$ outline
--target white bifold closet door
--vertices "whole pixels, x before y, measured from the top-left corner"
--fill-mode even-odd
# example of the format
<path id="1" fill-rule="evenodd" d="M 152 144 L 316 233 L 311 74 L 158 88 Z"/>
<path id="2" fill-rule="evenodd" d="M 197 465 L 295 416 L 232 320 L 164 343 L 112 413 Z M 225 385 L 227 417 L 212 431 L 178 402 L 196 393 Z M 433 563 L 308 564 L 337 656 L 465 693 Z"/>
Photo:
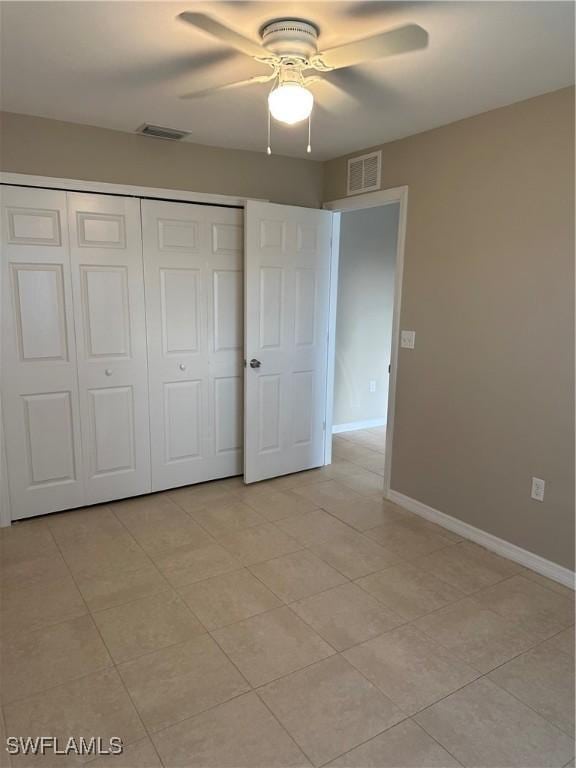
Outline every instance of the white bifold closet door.
<path id="1" fill-rule="evenodd" d="M 2 307 L 2 387 L 6 450 L 13 520 L 79 506 L 84 503 L 78 386 L 66 203 L 66 192 L 5 186 L 1 188 L 2 202 Z"/>
<path id="2" fill-rule="evenodd" d="M 324 465 L 329 302 L 331 213 L 327 211 L 248 201 L 246 211 L 246 228 L 245 347 L 248 364 L 245 375 L 245 482 L 251 482 Z"/>
<path id="3" fill-rule="evenodd" d="M 117 196 L 68 193 L 68 213 L 77 353 L 77 358 L 84 465 L 85 505 L 150 492 L 150 442 L 148 404 L 147 359 L 142 252 L 139 200 Z"/>
<path id="4" fill-rule="evenodd" d="M 148 340 L 150 419 L 152 459 L 152 490 L 157 490 L 240 474 L 242 470 L 243 424 L 243 223 L 242 210 L 213 206 L 142 200 L 142 211 Z"/>

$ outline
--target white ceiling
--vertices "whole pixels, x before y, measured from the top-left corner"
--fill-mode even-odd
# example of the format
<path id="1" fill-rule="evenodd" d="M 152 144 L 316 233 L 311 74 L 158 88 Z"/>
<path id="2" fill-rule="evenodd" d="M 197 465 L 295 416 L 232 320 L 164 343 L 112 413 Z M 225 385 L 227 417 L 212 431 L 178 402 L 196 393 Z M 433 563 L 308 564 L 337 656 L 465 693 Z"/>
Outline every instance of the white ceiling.
<path id="1" fill-rule="evenodd" d="M 191 101 L 179 100 L 179 94 L 270 71 L 175 18 L 185 9 L 206 12 L 246 35 L 258 40 L 258 29 L 266 20 L 286 16 L 310 19 L 319 26 L 321 49 L 376 33 L 412 21 L 427 29 L 431 40 L 428 49 L 332 73 L 329 81 L 313 85 L 317 107 L 313 114 L 313 158 L 324 159 L 422 131 L 574 83 L 574 6 L 572 2 L 339 2 L 133 2 L 120 0 L 108 2 L 2 2 L 2 109 L 132 132 L 144 121 L 190 131 L 190 142 L 263 151 L 266 145 L 266 97 L 269 87 L 261 85 Z M 306 126 L 280 127 L 273 125 L 273 150 L 280 154 L 305 156 Z"/>

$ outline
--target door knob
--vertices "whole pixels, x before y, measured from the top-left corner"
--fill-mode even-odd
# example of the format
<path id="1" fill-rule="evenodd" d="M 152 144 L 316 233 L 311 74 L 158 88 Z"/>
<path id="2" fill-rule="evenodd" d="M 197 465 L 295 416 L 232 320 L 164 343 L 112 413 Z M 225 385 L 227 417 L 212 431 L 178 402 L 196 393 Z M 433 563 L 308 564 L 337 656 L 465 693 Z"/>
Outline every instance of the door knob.
<path id="1" fill-rule="evenodd" d="M 107 376 L 111 376 L 113 372 L 112 369 L 108 368 L 106 369 L 105 370 L 105 375 Z"/>
<path id="2" fill-rule="evenodd" d="M 179 369 L 182 371 L 185 371 L 186 369 L 186 365 L 184 363 L 180 363 L 179 365 Z"/>
<path id="3" fill-rule="evenodd" d="M 251 359 L 249 365 L 250 363 L 250 367 L 254 369 L 261 367 L 261 363 L 259 360 L 255 359 Z"/>

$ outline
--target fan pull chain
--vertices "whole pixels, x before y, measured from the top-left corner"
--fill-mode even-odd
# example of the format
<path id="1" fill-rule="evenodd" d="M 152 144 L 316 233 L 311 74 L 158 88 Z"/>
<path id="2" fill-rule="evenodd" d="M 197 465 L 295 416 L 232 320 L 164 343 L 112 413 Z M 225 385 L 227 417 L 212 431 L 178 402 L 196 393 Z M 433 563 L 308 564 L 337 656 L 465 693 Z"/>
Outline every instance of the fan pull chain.
<path id="1" fill-rule="evenodd" d="M 307 153 L 311 153 L 311 112 L 308 118 L 308 138 Z"/>
<path id="2" fill-rule="evenodd" d="M 272 154 L 271 145 L 271 116 L 269 108 L 268 107 L 267 116 L 267 129 L 268 135 L 267 154 L 270 155 Z"/>

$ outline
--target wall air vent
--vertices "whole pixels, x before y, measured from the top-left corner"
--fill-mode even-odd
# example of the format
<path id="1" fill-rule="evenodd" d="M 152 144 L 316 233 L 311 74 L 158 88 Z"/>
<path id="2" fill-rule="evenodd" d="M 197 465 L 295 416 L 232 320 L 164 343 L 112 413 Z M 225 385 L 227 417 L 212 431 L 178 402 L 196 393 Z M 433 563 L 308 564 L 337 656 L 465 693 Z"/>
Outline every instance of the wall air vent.
<path id="1" fill-rule="evenodd" d="M 189 133 L 169 128 L 148 124 L 144 124 L 135 131 L 138 133 L 147 136 L 169 140 L 180 141 L 189 135 Z"/>
<path id="2" fill-rule="evenodd" d="M 379 190 L 381 181 L 381 150 L 349 159 L 347 166 L 347 195 L 352 195 L 360 193 Z"/>

